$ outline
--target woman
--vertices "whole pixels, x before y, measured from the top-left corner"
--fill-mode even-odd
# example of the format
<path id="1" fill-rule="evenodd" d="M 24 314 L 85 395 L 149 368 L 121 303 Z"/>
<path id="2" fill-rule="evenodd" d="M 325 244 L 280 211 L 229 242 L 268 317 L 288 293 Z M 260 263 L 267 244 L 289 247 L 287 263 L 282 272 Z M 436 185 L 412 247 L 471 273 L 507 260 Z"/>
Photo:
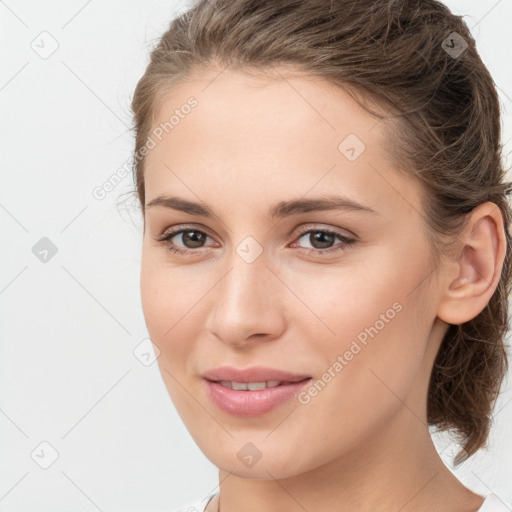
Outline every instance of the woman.
<path id="1" fill-rule="evenodd" d="M 135 179 L 144 221 L 141 284 L 142 305 L 149 335 L 160 351 L 159 367 L 174 405 L 200 449 L 219 469 L 220 491 L 193 504 L 188 510 L 234 512 L 293 511 L 509 511 L 497 495 L 480 496 L 461 484 L 443 462 L 433 444 L 429 427 L 453 432 L 461 442 L 457 463 L 486 445 L 493 407 L 508 367 L 504 342 L 511 277 L 508 190 L 501 158 L 500 110 L 496 90 L 465 23 L 436 0 L 333 0 L 202 0 L 173 22 L 151 54 L 151 61 L 137 86 L 132 103 L 135 123 Z"/>

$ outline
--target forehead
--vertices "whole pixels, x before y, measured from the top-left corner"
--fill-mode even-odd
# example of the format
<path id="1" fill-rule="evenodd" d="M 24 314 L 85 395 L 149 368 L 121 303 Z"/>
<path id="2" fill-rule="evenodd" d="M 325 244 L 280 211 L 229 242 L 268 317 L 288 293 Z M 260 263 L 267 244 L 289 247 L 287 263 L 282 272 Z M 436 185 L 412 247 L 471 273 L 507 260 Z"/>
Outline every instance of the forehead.
<path id="1" fill-rule="evenodd" d="M 156 144 L 146 157 L 145 166 L 146 201 L 164 192 L 179 190 L 190 198 L 207 194 L 225 195 L 230 189 L 249 202 L 261 203 L 263 199 L 278 200 L 285 189 L 289 198 L 309 193 L 346 193 L 365 202 L 382 203 L 401 192 L 411 194 L 407 189 L 416 185 L 395 171 L 389 157 L 388 126 L 362 108 L 345 90 L 335 87 L 317 77 L 309 77 L 277 71 L 270 77 L 249 75 L 227 70 L 221 73 L 206 73 L 173 88 L 166 96 L 156 114 L 152 132 L 160 128 L 159 138 L 154 136 Z M 389 173 L 393 174 L 391 186 L 385 180 Z"/>
<path id="2" fill-rule="evenodd" d="M 215 73 L 210 71 L 201 76 L 197 70 L 189 80 L 176 86 L 163 97 L 155 114 L 154 127 L 165 124 L 176 112 L 183 108 L 190 97 L 196 98 L 197 106 L 190 112 L 192 121 L 185 122 L 180 115 L 181 130 L 175 125 L 172 132 L 183 131 L 183 125 L 198 124 L 213 137 L 217 132 L 220 138 L 223 131 L 233 127 L 246 129 L 243 133 L 231 129 L 231 135 L 237 135 L 236 143 L 240 139 L 247 141 L 246 133 L 284 141 L 292 137 L 299 138 L 325 139 L 326 143 L 335 143 L 345 134 L 354 133 L 370 145 L 380 144 L 387 135 L 380 120 L 366 111 L 342 88 L 336 87 L 319 77 L 289 72 L 286 68 L 282 70 L 274 69 L 267 75 L 237 72 L 229 69 Z"/>

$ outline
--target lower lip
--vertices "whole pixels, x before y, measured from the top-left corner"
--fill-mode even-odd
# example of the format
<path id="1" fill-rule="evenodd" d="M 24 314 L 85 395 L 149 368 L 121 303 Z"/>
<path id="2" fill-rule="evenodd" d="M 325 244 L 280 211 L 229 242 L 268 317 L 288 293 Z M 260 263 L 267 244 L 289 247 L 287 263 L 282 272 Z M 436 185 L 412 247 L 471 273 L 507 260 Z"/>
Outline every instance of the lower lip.
<path id="1" fill-rule="evenodd" d="M 232 415 L 242 417 L 254 417 L 259 416 L 270 411 L 282 403 L 296 395 L 300 390 L 311 381 L 311 378 L 298 382 L 254 391 L 244 390 L 236 390 L 222 386 L 221 384 L 204 379 L 207 385 L 210 398 L 221 410 Z"/>

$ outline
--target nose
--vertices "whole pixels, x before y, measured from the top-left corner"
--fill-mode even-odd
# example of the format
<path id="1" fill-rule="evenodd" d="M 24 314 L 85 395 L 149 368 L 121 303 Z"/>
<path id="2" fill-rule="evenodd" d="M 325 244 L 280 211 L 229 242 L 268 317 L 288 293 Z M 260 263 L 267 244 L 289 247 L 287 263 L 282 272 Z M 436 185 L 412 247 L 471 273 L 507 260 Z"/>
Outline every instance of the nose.
<path id="1" fill-rule="evenodd" d="M 214 289 L 215 293 L 210 297 L 211 306 L 206 323 L 206 329 L 213 335 L 234 348 L 245 348 L 249 341 L 274 339 L 280 335 L 285 327 L 285 311 L 281 301 L 286 288 L 268 265 L 267 259 L 260 257 L 250 264 L 236 255 L 230 260 L 231 266 Z"/>

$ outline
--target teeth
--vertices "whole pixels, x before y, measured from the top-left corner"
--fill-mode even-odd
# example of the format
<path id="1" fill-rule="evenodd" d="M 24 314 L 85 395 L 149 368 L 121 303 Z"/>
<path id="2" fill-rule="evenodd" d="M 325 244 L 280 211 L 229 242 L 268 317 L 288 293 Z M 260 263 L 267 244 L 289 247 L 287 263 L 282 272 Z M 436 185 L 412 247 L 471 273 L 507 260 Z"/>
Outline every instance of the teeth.
<path id="1" fill-rule="evenodd" d="M 235 390 L 259 390 L 264 389 L 268 387 L 275 387 L 282 383 L 281 381 L 275 380 L 269 381 L 244 383 L 225 381 L 220 381 L 220 384 L 226 387 L 231 388 Z"/>

